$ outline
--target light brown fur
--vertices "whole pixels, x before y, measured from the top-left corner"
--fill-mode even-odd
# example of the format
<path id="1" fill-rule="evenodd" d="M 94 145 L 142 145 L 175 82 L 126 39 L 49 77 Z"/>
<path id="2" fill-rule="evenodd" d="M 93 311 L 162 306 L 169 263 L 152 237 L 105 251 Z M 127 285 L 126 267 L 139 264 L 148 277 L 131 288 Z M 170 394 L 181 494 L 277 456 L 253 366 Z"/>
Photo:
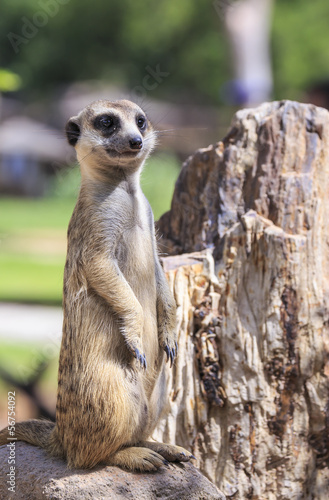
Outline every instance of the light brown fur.
<path id="1" fill-rule="evenodd" d="M 133 470 L 149 471 L 156 470 L 168 460 L 188 461 L 192 455 L 183 448 L 147 441 L 158 421 L 164 402 L 165 385 L 164 370 L 164 349 L 171 363 L 176 355 L 175 305 L 158 259 L 152 211 L 140 188 L 139 177 L 144 161 L 155 145 L 155 133 L 144 112 L 136 105 L 128 101 L 96 101 L 67 123 L 68 142 L 75 146 L 81 169 L 82 182 L 79 197 L 68 228 L 68 246 L 64 277 L 63 309 L 64 313 L 63 334 L 60 356 L 56 413 L 56 424 L 35 420 L 16 424 L 16 437 L 45 448 L 53 455 L 65 458 L 69 467 L 89 468 L 101 463 L 117 465 Z M 0 434 L 0 444 L 7 444 L 7 433 L 5 428 Z"/>

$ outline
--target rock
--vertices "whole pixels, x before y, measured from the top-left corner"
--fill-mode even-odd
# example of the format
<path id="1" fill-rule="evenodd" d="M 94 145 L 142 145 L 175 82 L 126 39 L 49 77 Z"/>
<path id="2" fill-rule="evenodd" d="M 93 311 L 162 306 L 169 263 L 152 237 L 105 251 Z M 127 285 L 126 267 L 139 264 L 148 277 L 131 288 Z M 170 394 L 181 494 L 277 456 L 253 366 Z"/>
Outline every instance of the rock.
<path id="1" fill-rule="evenodd" d="M 86 499 L 101 500 L 137 499 L 142 500 L 160 499 L 197 500 L 225 499 L 224 495 L 191 464 L 170 464 L 168 468 L 164 467 L 156 473 L 144 474 L 127 472 L 115 467 L 98 467 L 91 470 L 68 470 L 65 462 L 49 457 L 44 450 L 21 442 L 15 442 L 15 481 L 16 487 L 14 492 L 8 491 L 7 474 L 9 470 L 8 457 L 8 449 L 4 446 L 0 447 L 0 467 L 1 473 L 0 498 L 6 500 L 37 500 L 41 499 L 62 500 L 82 500 Z"/>

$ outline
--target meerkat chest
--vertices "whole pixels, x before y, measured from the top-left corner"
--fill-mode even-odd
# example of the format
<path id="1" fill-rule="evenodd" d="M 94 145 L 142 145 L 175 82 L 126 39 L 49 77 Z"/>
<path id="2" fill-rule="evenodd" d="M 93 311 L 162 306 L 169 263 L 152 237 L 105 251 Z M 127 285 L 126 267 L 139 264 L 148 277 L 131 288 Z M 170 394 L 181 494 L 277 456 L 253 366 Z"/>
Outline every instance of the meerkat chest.
<path id="1" fill-rule="evenodd" d="M 142 277 L 148 281 L 154 277 L 154 247 L 153 236 L 150 221 L 150 216 L 148 211 L 148 207 L 143 198 L 135 196 L 131 198 L 126 205 L 126 213 L 122 217 L 122 227 L 116 245 L 116 250 L 115 255 L 119 266 L 126 276 L 135 277 L 135 276 Z"/>

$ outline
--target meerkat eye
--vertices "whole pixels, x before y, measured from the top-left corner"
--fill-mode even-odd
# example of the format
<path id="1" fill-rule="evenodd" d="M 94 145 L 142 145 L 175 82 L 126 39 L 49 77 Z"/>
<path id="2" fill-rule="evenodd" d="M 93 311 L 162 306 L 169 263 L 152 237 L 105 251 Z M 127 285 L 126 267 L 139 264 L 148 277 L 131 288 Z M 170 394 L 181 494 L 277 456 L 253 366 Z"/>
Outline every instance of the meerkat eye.
<path id="1" fill-rule="evenodd" d="M 117 117 L 115 115 L 103 114 L 104 115 L 100 115 L 95 118 L 93 123 L 95 128 L 101 132 L 101 133 L 107 137 L 112 134 L 116 131 L 119 125 L 119 121 Z"/>
<path id="2" fill-rule="evenodd" d="M 140 129 L 144 129 L 146 125 L 146 121 L 145 117 L 141 116 L 140 115 L 137 119 L 137 124 Z"/>
<path id="3" fill-rule="evenodd" d="M 112 117 L 108 116 L 104 116 L 100 118 L 99 123 L 104 127 L 108 128 L 112 126 L 114 122 Z"/>

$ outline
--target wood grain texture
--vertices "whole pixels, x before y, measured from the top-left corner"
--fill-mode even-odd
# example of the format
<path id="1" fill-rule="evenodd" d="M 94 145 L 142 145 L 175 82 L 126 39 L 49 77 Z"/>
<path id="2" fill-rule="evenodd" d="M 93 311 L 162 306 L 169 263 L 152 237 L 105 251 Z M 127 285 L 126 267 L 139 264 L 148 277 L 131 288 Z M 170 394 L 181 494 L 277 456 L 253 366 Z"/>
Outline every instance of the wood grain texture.
<path id="1" fill-rule="evenodd" d="M 329 114 L 327 110 L 293 102 L 274 102 L 238 112 L 226 137 L 222 142 L 199 151 L 185 163 L 176 185 L 171 210 L 160 219 L 158 226 L 163 238 L 161 249 L 171 255 L 163 259 L 166 274 L 178 305 L 177 324 L 179 339 L 179 354 L 172 373 L 168 368 L 168 413 L 159 423 L 154 438 L 188 447 L 196 457 L 201 471 L 229 497 L 237 499 L 282 499 L 325 500 L 329 496 L 329 322 L 328 303 L 329 282 Z"/>

